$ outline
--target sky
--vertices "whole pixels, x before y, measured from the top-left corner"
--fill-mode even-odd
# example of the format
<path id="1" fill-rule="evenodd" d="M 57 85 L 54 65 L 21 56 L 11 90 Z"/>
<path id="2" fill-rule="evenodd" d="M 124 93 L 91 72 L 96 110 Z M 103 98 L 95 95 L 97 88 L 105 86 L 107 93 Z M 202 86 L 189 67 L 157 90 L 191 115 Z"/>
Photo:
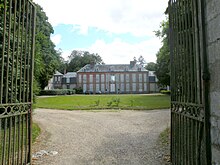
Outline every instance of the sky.
<path id="1" fill-rule="evenodd" d="M 147 63 L 156 61 L 156 54 L 161 46 L 161 42 L 159 38 L 156 37 L 154 31 L 159 29 L 161 20 L 165 20 L 164 10 L 165 11 L 169 0 L 60 0 L 34 0 L 34 2 L 39 4 L 43 9 L 45 11 L 49 21 L 54 29 L 54 34 L 51 35 L 51 39 L 56 46 L 56 49 L 62 49 L 62 55 L 66 61 L 72 50 L 81 50 L 88 51 L 91 53 L 98 53 L 106 64 L 128 64 L 134 57 L 138 58 L 141 54 Z"/>

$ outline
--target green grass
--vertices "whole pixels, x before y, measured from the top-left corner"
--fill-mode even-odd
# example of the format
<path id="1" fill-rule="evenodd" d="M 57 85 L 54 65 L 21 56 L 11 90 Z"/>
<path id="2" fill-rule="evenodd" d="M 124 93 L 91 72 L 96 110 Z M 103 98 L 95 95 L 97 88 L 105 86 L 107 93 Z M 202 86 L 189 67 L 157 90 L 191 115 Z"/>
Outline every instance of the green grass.
<path id="1" fill-rule="evenodd" d="M 18 131 L 16 131 L 16 140 L 14 141 L 14 137 L 13 139 L 14 133 L 14 127 L 11 127 L 11 131 L 10 131 L 8 127 L 5 131 L 3 128 L 0 128 L 0 142 L 3 142 L 0 145 L 0 163 L 2 160 L 2 154 L 4 137 L 4 133 L 6 133 L 7 139 L 6 137 L 5 145 L 6 145 L 5 149 L 6 160 L 8 160 L 8 156 L 9 142 L 9 133 L 11 132 L 11 142 L 10 140 L 11 154 L 10 152 L 11 156 L 13 151 L 13 146 L 15 145 L 15 153 L 16 152 L 18 151 Z M 32 143 L 34 143 L 39 135 L 41 131 L 39 126 L 35 123 L 33 123 L 32 126 Z M 24 125 L 22 130 L 22 125 L 20 125 L 20 139 L 21 137 L 21 133 L 23 129 L 23 152 L 25 149 L 25 145 L 27 136 L 27 130 L 25 125 Z M 20 142 L 20 146 L 19 148 L 21 148 L 21 140 Z M 17 130 L 18 126 L 18 124 L 16 127 Z M 15 142 L 17 144 L 15 144 L 13 143 Z"/>
<path id="2" fill-rule="evenodd" d="M 37 98 L 37 100 L 36 107 L 41 108 L 57 109 L 66 110 L 88 110 L 109 109 L 117 109 L 138 110 L 160 109 L 170 108 L 170 96 L 166 95 L 74 95 L 72 96 L 63 96 L 47 97 Z"/>
<path id="3" fill-rule="evenodd" d="M 164 146 L 165 144 L 165 146 L 169 144 L 170 140 L 170 127 L 167 127 L 164 131 L 160 133 L 159 137 L 159 141 L 162 146 Z"/>
<path id="4" fill-rule="evenodd" d="M 32 143 L 34 143 L 35 142 L 37 137 L 40 135 L 41 130 L 39 126 L 37 125 L 39 124 L 33 123 L 32 126 Z"/>

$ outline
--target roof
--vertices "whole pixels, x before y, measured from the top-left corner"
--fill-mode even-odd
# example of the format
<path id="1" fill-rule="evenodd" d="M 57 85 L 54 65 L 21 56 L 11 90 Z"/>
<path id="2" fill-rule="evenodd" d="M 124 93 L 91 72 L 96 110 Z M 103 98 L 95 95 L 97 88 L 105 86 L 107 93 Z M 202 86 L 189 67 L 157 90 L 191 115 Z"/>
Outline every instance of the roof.
<path id="1" fill-rule="evenodd" d="M 75 72 L 68 72 L 62 76 L 68 78 L 73 77 L 77 77 L 77 73 Z"/>
<path id="2" fill-rule="evenodd" d="M 136 64 L 133 65 L 129 64 L 110 64 L 94 65 L 88 64 L 86 65 L 77 72 L 123 72 L 127 71 L 125 72 L 143 71 L 147 71 L 143 66 Z"/>
<path id="3" fill-rule="evenodd" d="M 149 76 L 156 76 L 155 73 L 155 71 L 149 71 Z"/>
<path id="4" fill-rule="evenodd" d="M 55 76 L 62 76 L 63 74 L 57 71 L 56 71 L 54 75 Z"/>

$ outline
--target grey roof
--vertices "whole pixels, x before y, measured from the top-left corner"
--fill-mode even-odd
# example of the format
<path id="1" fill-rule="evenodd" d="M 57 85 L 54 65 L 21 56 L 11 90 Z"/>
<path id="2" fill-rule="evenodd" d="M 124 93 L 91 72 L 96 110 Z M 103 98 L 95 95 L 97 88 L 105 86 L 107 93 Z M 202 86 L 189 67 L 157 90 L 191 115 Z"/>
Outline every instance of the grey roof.
<path id="1" fill-rule="evenodd" d="M 56 71 L 54 75 L 55 76 L 62 76 L 63 74 L 57 71 Z"/>
<path id="2" fill-rule="evenodd" d="M 67 72 L 67 73 L 62 76 L 67 78 L 68 77 L 77 77 L 77 73 L 75 72 Z"/>
<path id="3" fill-rule="evenodd" d="M 86 65 L 77 72 L 123 72 L 127 71 L 125 72 L 143 71 L 148 71 L 145 68 L 140 65 L 136 64 L 132 66 L 133 65 L 127 64 L 110 64 L 94 65 L 88 64 Z"/>
<path id="4" fill-rule="evenodd" d="M 149 71 L 149 76 L 155 76 L 155 71 Z"/>

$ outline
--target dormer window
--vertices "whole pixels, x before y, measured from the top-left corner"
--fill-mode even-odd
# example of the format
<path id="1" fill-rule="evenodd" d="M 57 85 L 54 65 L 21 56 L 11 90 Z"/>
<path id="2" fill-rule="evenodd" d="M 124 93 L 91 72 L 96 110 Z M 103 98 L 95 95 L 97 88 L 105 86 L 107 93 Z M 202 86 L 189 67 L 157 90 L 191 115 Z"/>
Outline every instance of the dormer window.
<path id="1" fill-rule="evenodd" d="M 141 71 L 141 68 L 139 66 L 138 71 Z"/>
<path id="2" fill-rule="evenodd" d="M 97 68 L 96 66 L 95 71 L 98 72 L 99 70 L 98 66 Z"/>

